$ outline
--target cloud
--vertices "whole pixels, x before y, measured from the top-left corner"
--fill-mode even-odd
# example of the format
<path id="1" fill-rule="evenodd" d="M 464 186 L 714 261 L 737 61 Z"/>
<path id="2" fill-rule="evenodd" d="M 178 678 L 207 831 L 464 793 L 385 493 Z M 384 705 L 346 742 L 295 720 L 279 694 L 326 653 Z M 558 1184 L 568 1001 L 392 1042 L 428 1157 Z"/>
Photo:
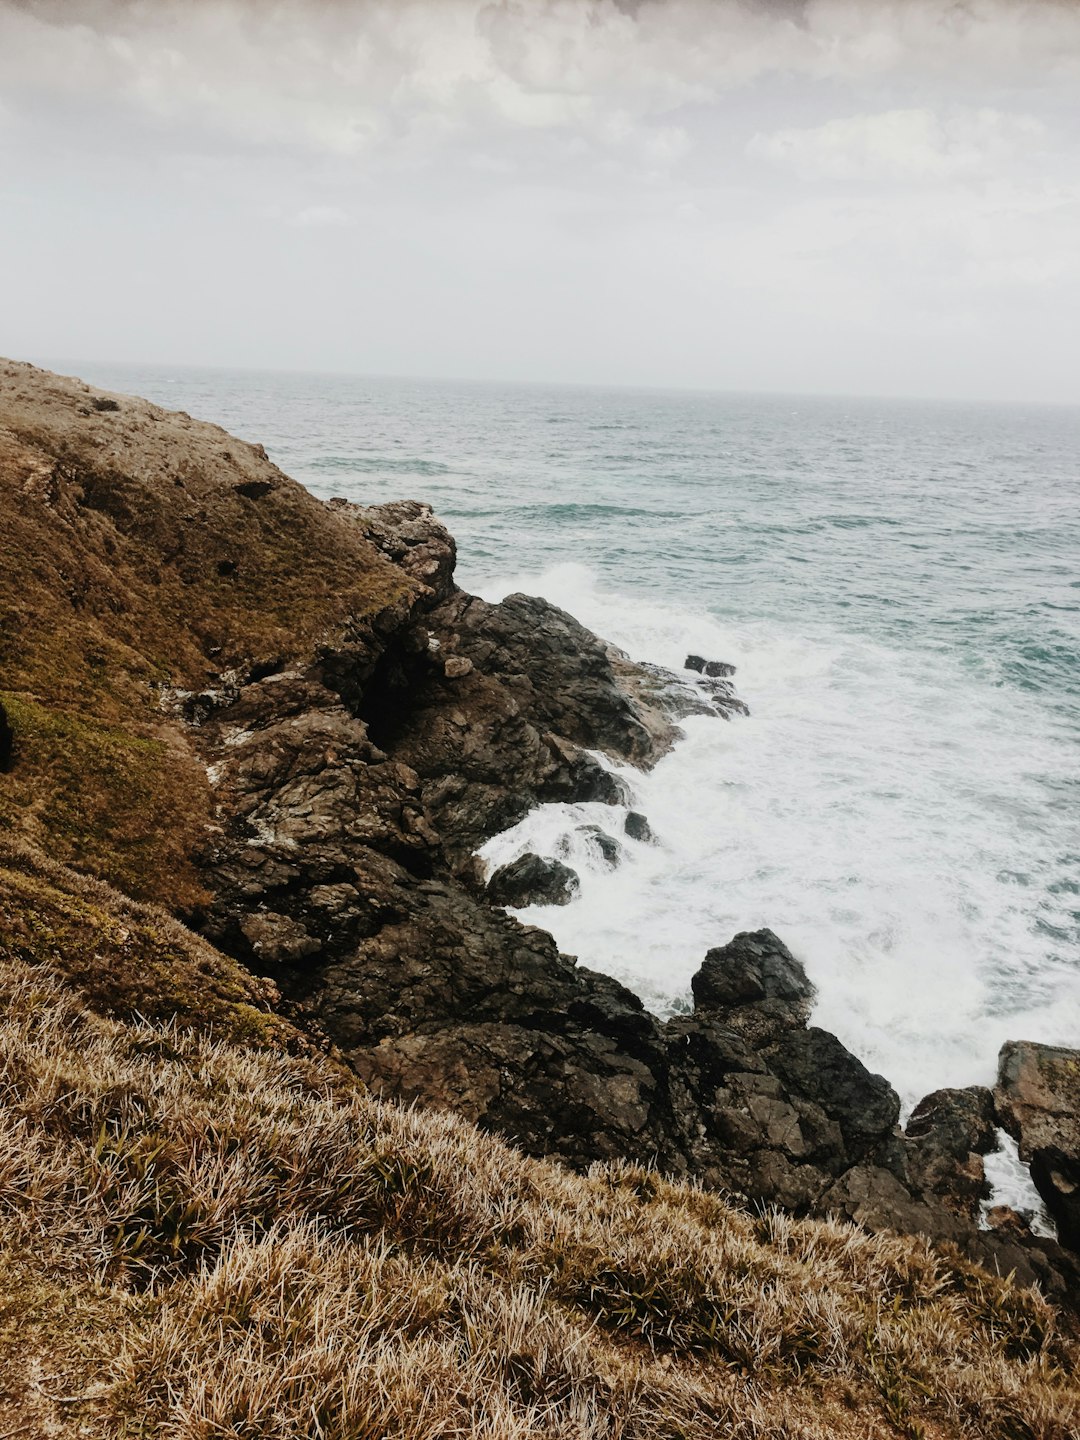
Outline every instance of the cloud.
<path id="1" fill-rule="evenodd" d="M 288 146 L 335 156 L 358 156 L 408 143 L 420 124 L 435 152 L 441 138 L 491 129 L 581 133 L 598 145 L 616 148 L 624 139 L 659 150 L 684 123 L 679 115 L 771 77 L 865 85 L 871 80 L 966 77 L 966 82 L 1026 76 L 1028 84 L 1065 85 L 1080 78 L 1080 7 L 1065 0 L 749 0 L 403 0 L 71 0 L 0 0 L 0 94 L 29 105 L 51 98 L 72 110 L 103 100 L 147 117 L 161 133 L 173 126 L 200 133 L 202 144 Z"/>
<path id="2" fill-rule="evenodd" d="M 291 223 L 301 228 L 347 227 L 354 223 L 352 218 L 343 208 L 332 205 L 310 205 L 299 210 L 292 218 Z"/>
<path id="3" fill-rule="evenodd" d="M 955 110 L 943 117 L 925 107 L 850 116 L 807 128 L 788 128 L 753 136 L 747 147 L 748 154 L 788 168 L 805 180 L 932 182 L 993 175 L 1018 155 L 1034 151 L 1046 134 L 1046 127 L 1037 117 L 1004 113 L 995 109 Z"/>
<path id="4" fill-rule="evenodd" d="M 0 307 L 9 344 L 61 355 L 101 351 L 237 363 L 675 383 L 1071 393 L 1080 374 L 1080 196 L 1077 185 L 1080 2 L 1052 0 L 0 0 Z M 92 268 L 109 311 L 93 314 L 79 278 Z M 919 335 L 952 337 L 948 354 Z"/>

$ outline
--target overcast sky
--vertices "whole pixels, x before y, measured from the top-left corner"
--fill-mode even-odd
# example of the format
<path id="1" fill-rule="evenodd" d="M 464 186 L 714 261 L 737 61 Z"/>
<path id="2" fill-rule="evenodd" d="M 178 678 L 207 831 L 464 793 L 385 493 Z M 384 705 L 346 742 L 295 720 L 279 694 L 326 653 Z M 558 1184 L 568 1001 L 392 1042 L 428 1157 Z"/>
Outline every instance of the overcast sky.
<path id="1" fill-rule="evenodd" d="M 1073 0 L 742 0 L 17 0 L 0 0 L 0 353 L 38 359 L 159 361 L 372 373 L 698 387 L 1080 401 L 1080 4 Z"/>

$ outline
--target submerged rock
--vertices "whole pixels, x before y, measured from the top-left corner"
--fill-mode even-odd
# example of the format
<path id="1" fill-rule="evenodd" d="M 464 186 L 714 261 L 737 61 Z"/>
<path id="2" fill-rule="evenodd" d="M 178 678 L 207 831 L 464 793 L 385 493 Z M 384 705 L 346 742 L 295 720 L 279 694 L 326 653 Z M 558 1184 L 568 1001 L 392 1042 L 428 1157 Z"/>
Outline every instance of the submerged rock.
<path id="1" fill-rule="evenodd" d="M 518 908 L 534 904 L 566 905 L 580 889 L 580 878 L 572 868 L 555 859 L 547 859 L 530 852 L 496 870 L 488 882 L 487 893 L 492 902 L 497 905 Z"/>
<path id="2" fill-rule="evenodd" d="M 588 850 L 608 869 L 615 869 L 624 857 L 623 847 L 616 838 L 610 835 L 597 824 L 578 827 L 577 833 L 585 837 Z"/>
<path id="3" fill-rule="evenodd" d="M 645 815 L 635 811 L 631 811 L 627 815 L 624 822 L 624 833 L 630 838 L 641 843 L 653 844 L 657 843 L 655 835 Z"/>
<path id="4" fill-rule="evenodd" d="M 701 656 L 694 654 L 689 654 L 684 661 L 684 668 L 714 678 L 728 678 L 736 674 L 736 666 L 727 662 L 708 660 Z"/>

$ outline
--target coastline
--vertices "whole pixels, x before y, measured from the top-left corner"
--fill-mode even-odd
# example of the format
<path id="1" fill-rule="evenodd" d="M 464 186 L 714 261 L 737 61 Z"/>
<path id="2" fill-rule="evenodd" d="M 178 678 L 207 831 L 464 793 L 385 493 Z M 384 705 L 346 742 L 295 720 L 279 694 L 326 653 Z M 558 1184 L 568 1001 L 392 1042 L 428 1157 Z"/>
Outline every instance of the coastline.
<path id="1" fill-rule="evenodd" d="M 166 903 L 217 948 L 278 986 L 292 1022 L 329 1042 L 375 1094 L 457 1112 L 539 1154 L 580 1166 L 618 1156 L 703 1180 L 744 1201 L 932 1236 L 1064 1295 L 1073 1286 L 1073 1259 L 1010 1215 L 993 1231 L 978 1228 L 985 1155 L 1003 1118 L 1024 1138 L 1016 1107 L 978 1087 L 927 1096 L 901 1133 L 896 1093 L 826 1031 L 807 1025 L 812 988 L 791 953 L 767 930 L 714 946 L 694 979 L 695 1011 L 659 1023 L 627 988 L 562 956 L 549 936 L 490 905 L 474 851 L 544 801 L 599 801 L 623 824 L 629 796 L 589 751 L 647 768 L 669 749 L 688 704 L 708 709 L 718 698 L 620 657 L 554 605 L 521 595 L 493 605 L 456 589 L 454 541 L 426 507 L 411 501 L 366 508 L 316 501 L 250 447 L 214 427 L 22 367 L 7 366 L 26 520 L 69 547 L 64 565 L 82 565 L 80 616 L 92 616 L 96 643 L 124 644 L 128 680 L 101 697 L 100 720 L 132 722 L 132 753 L 171 757 L 157 773 L 139 776 L 150 813 L 181 772 L 190 810 L 164 850 L 149 855 L 132 893 Z M 108 813 L 96 854 L 83 835 L 65 860 L 121 882 L 143 838 L 110 835 Z M 8 715 L 70 705 L 79 688 L 69 676 L 47 697 L 28 631 L 24 681 L 10 684 Z M 155 653 L 140 653 L 139 625 L 159 611 L 175 569 L 177 618 L 194 603 L 200 618 L 167 638 L 152 624 Z M 116 574 L 117 546 L 138 586 L 133 614 L 113 611 L 115 586 L 100 573 L 103 554 Z M 14 724 L 13 775 L 24 775 L 28 738 L 48 750 L 49 723 Z M 103 803 L 122 813 L 133 773 L 125 761 Z M 30 844 L 57 843 L 32 804 Z M 74 753 L 69 785 L 83 780 L 85 756 Z M 180 549 L 162 543 L 171 531 L 185 536 Z M 336 563 L 348 584 L 328 585 Z"/>

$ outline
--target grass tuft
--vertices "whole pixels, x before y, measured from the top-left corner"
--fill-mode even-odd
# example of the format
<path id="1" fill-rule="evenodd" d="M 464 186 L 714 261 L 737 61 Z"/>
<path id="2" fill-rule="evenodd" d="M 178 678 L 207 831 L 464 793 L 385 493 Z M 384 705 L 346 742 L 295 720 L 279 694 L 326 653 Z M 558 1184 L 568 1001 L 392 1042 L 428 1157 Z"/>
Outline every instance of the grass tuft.
<path id="1" fill-rule="evenodd" d="M 93 1014 L 59 973 L 11 954 L 0 960 L 0 1212 L 6 1244 L 34 1285 L 4 1299 L 5 1314 L 22 1315 L 23 1378 L 9 1370 L 8 1395 L 32 1397 L 25 1351 L 65 1368 L 65 1384 L 85 1399 L 50 1410 L 50 1424 L 96 1423 L 98 1433 L 180 1440 L 358 1440 L 424 1440 L 440 1436 L 655 1440 L 977 1436 L 982 1440 L 1066 1440 L 1080 1432 L 1077 1352 L 1046 1302 L 908 1237 L 866 1235 L 847 1225 L 743 1214 L 715 1196 L 633 1166 L 600 1165 L 585 1177 L 524 1157 L 452 1116 L 402 1110 L 347 1088 L 331 1064 L 238 1044 L 197 1027 Z"/>

